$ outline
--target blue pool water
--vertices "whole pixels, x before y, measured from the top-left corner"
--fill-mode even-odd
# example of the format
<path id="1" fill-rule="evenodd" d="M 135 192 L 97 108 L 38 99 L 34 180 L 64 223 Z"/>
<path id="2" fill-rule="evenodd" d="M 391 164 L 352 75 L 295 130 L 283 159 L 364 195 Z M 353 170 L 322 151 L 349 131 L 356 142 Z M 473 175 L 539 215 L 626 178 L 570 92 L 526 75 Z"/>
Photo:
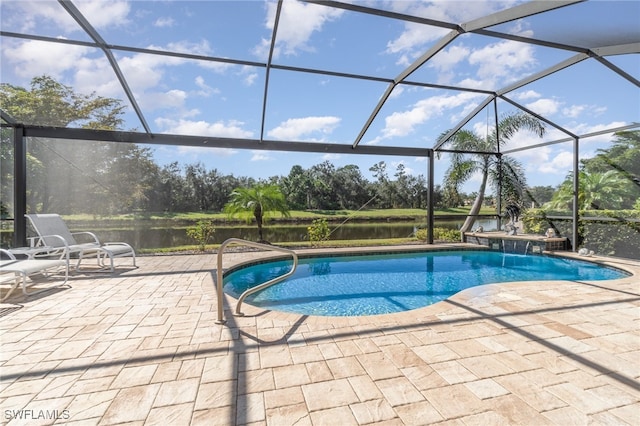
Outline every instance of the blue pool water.
<path id="1" fill-rule="evenodd" d="M 420 308 L 445 299 L 467 288 L 492 283 L 518 281 L 569 280 L 608 280 L 628 276 L 625 272 L 600 266 L 593 263 L 538 255 L 529 256 L 482 251 L 447 251 L 359 256 L 345 256 L 301 259 L 295 274 L 286 280 L 247 297 L 244 302 L 267 309 L 311 315 L 332 316 L 349 316 L 372 315 L 405 311 Z M 290 271 L 292 260 L 261 263 L 230 272 L 224 279 L 224 291 L 237 299 L 245 290 Z"/>

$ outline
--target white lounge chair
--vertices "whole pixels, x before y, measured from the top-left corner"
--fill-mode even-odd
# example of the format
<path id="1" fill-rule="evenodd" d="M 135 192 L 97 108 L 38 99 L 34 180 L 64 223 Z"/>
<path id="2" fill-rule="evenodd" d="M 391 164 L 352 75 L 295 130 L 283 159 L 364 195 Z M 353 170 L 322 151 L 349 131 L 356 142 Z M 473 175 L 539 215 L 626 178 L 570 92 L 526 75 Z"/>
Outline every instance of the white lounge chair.
<path id="1" fill-rule="evenodd" d="M 16 290 L 22 284 L 22 291 L 25 297 L 65 285 L 68 281 L 69 269 L 68 257 L 65 249 L 54 251 L 56 255 L 55 258 L 38 258 L 36 252 L 32 252 L 29 258 L 25 259 L 17 259 L 15 255 L 8 250 L 0 249 L 0 284 L 4 284 L 11 283 L 12 285 L 4 296 L 0 298 L 0 302 L 3 302 L 10 297 L 14 290 Z M 32 279 L 37 274 L 41 274 L 45 277 L 49 277 L 50 273 L 64 271 L 64 279 L 62 282 L 54 281 L 55 284 L 38 290 L 27 292 L 27 288 L 36 285 L 41 285 L 45 281 Z M 44 254 L 49 254 L 48 249 L 44 249 Z"/>
<path id="2" fill-rule="evenodd" d="M 84 258 L 96 258 L 100 268 L 107 268 L 106 261 L 109 260 L 109 272 L 115 271 L 114 258 L 132 257 L 133 266 L 136 267 L 135 251 L 129 244 L 122 242 L 113 242 L 101 243 L 94 233 L 85 231 L 72 233 L 62 218 L 57 214 L 27 214 L 26 216 L 30 222 L 33 230 L 39 235 L 32 240 L 32 245 L 38 245 L 66 249 L 69 255 L 78 255 L 78 260 L 75 269 L 79 270 L 80 264 Z M 61 243 L 59 238 L 53 238 L 52 236 L 60 237 L 65 244 Z"/>

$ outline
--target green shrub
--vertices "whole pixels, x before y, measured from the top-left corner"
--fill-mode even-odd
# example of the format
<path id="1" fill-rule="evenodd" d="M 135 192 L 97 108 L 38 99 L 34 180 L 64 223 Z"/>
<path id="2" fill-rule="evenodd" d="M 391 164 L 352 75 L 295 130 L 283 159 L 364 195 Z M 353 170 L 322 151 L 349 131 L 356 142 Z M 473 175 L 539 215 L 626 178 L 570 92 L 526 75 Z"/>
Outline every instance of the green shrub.
<path id="1" fill-rule="evenodd" d="M 195 239 L 198 245 L 199 251 L 204 251 L 208 243 L 209 243 L 215 232 L 214 222 L 210 220 L 200 220 L 194 226 L 187 228 L 186 232 L 188 237 Z"/>
<path id="2" fill-rule="evenodd" d="M 421 229 L 417 229 L 414 235 L 415 235 L 415 238 L 422 241 L 426 241 L 428 237 L 428 234 L 427 229 L 423 228 L 419 228 Z"/>
<path id="3" fill-rule="evenodd" d="M 328 240 L 331 232 L 329 228 L 327 220 L 323 218 L 313 220 L 312 224 L 307 228 L 309 241 L 314 245 L 318 245 L 322 242 Z"/>
<path id="4" fill-rule="evenodd" d="M 455 229 L 441 228 L 434 228 L 434 241 L 447 242 L 461 242 L 461 235 L 460 231 Z M 423 228 L 419 228 L 415 233 L 416 239 L 423 241 L 427 241 L 428 234 L 427 229 Z"/>
<path id="5" fill-rule="evenodd" d="M 460 230 L 455 229 L 443 228 L 434 228 L 434 240 L 438 241 L 449 242 L 461 242 L 461 234 Z"/>

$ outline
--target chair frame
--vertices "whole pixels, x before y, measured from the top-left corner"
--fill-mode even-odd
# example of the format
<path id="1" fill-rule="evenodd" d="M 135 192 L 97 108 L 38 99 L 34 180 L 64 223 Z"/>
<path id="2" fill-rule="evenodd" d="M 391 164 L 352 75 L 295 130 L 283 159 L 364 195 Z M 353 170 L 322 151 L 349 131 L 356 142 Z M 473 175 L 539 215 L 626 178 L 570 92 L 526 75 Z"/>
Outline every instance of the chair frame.
<path id="1" fill-rule="evenodd" d="M 62 218 L 57 214 L 26 214 L 25 216 L 29 221 L 33 230 L 39 235 L 29 238 L 31 247 L 46 246 L 52 246 L 58 248 L 65 248 L 69 256 L 77 254 L 78 258 L 75 268 L 76 271 L 80 271 L 80 265 L 83 259 L 96 257 L 98 266 L 102 270 L 109 268 L 107 272 L 115 272 L 114 259 L 122 257 L 132 257 L 133 267 L 136 267 L 136 258 L 134 249 L 128 244 L 124 242 L 113 242 L 101 243 L 95 233 L 87 231 L 75 232 L 71 232 Z M 44 221 L 54 222 L 56 226 L 56 230 L 48 229 L 44 233 Z M 76 237 L 91 241 L 84 243 L 80 243 L 76 241 Z M 58 239 L 51 239 L 51 235 L 55 235 Z M 58 243 L 61 240 L 63 244 Z M 106 263 L 108 258 L 109 264 Z"/>
<path id="2" fill-rule="evenodd" d="M 42 247 L 42 250 L 32 250 L 27 259 L 18 259 L 10 250 L 0 249 L 0 253 L 9 259 L 7 260 L 0 260 L 0 283 L 14 282 L 6 295 L 0 299 L 0 302 L 7 300 L 17 288 L 21 286 L 24 297 L 26 297 L 66 285 L 69 277 L 69 257 L 66 249 L 56 249 L 52 251 L 50 247 Z M 41 283 L 42 282 L 33 280 L 32 276 L 39 274 L 46 276 L 53 275 L 52 270 L 58 270 L 64 268 L 64 277 L 63 281 L 54 285 L 39 290 L 28 292 L 27 288 Z M 43 258 L 38 256 L 50 256 L 53 254 L 55 258 Z"/>

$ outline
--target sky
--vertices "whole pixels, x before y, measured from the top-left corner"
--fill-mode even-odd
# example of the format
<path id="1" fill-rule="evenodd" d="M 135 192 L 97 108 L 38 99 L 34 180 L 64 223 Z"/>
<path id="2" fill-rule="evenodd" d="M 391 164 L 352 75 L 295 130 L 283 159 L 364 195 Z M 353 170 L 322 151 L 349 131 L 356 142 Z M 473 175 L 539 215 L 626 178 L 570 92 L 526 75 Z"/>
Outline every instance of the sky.
<path id="1" fill-rule="evenodd" d="M 243 64 L 173 57 L 114 49 L 114 56 L 153 133 L 273 140 L 353 144 L 389 85 L 384 82 L 271 68 L 267 88 L 265 64 L 269 56 L 276 6 L 274 1 L 108 1 L 73 1 L 107 44 L 238 60 Z M 272 63 L 279 66 L 310 68 L 393 80 L 448 33 L 448 29 L 288 0 L 282 6 Z M 578 136 L 640 122 L 640 89 L 594 59 L 589 59 L 507 93 L 509 98 Z M 575 56 L 574 52 L 469 33 L 460 35 L 409 76 L 406 81 L 493 91 L 499 90 Z M 120 99 L 127 106 L 124 130 L 144 130 L 103 51 L 90 47 L 1 36 L 1 82 L 27 87 L 33 77 L 47 74 L 78 92 Z M 399 147 L 433 147 L 441 134 L 455 126 L 486 98 L 487 94 L 401 84 L 394 89 L 363 136 L 359 144 Z M 491 27 L 495 31 L 590 48 L 640 42 L 640 1 L 591 1 Z M 307 168 L 327 160 L 339 167 L 356 163 L 367 179 L 373 179 L 369 167 L 384 160 L 391 178 L 401 163 L 407 173 L 427 175 L 427 161 L 421 158 L 282 152 L 255 150 L 152 146 L 154 157 L 161 165 L 176 161 L 183 165 L 199 162 L 222 173 L 259 178 L 288 174 L 294 164 Z M 2 31 L 80 41 L 91 40 L 57 1 L 3 0 L 0 6 Z M 463 25 L 477 18 L 521 4 L 517 1 L 375 1 L 355 1 L 359 5 Z M 513 153 L 525 166 L 528 185 L 559 185 L 572 168 L 572 142 Z M 543 140 L 524 131 L 514 136 L 505 148 L 510 149 L 566 138 L 566 134 L 551 126 Z M 608 61 L 640 80 L 640 54 L 607 56 Z M 494 110 L 491 103 L 464 127 L 484 136 L 493 124 Z M 579 156 L 587 159 L 610 143 L 611 133 L 581 140 Z M 436 160 L 435 179 L 440 184 L 449 160 L 445 154 Z M 510 104 L 500 99 L 497 103 L 499 116 L 518 111 Z M 463 188 L 470 192 L 478 189 L 477 175 Z"/>

